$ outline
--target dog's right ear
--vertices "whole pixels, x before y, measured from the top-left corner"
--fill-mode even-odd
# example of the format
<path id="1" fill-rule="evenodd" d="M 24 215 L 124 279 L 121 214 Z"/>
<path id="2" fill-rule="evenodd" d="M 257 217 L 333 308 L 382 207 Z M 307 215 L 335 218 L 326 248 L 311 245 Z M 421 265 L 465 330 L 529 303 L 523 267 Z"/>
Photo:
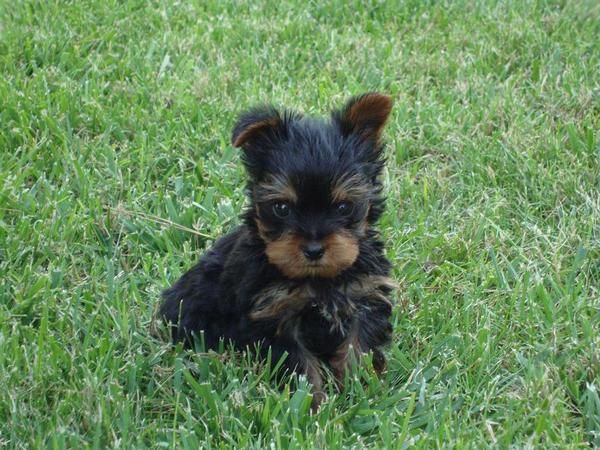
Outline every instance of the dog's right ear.
<path id="1" fill-rule="evenodd" d="M 279 136 L 281 132 L 283 123 L 280 113 L 273 107 L 269 106 L 253 108 L 239 117 L 234 127 L 232 135 L 232 142 L 233 146 L 247 150 L 254 144 L 262 140 L 266 140 L 271 142 Z"/>

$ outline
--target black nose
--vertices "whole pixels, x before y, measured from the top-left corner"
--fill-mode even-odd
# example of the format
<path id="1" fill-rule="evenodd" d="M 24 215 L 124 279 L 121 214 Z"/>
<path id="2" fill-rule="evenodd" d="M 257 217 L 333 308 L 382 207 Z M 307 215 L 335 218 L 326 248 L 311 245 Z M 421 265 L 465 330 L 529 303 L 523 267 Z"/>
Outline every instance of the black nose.
<path id="1" fill-rule="evenodd" d="M 325 250 L 322 244 L 318 242 L 308 242 L 304 247 L 303 252 L 307 259 L 314 261 L 319 260 L 324 254 Z"/>

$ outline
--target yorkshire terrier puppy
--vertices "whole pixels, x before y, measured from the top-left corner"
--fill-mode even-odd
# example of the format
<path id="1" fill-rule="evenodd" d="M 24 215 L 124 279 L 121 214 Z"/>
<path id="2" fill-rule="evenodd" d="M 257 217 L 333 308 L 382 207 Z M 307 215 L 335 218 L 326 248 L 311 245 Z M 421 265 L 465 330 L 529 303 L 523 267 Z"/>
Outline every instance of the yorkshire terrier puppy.
<path id="1" fill-rule="evenodd" d="M 215 348 L 221 339 L 240 349 L 258 349 L 264 358 L 270 350 L 273 364 L 285 356 L 283 368 L 306 376 L 313 387 L 313 410 L 323 398 L 323 369 L 328 368 L 340 383 L 353 358 L 372 351 L 374 369 L 379 372 L 386 366 L 382 347 L 390 341 L 392 329 L 389 319 L 393 309 L 389 295 L 395 283 L 389 278 L 390 264 L 384 255 L 384 248 L 374 227 L 384 208 L 380 176 L 384 163 L 381 134 L 392 107 L 391 97 L 376 93 L 369 93 L 352 99 L 328 120 L 310 118 L 294 112 L 280 112 L 272 107 L 259 107 L 242 114 L 233 129 L 232 144 L 240 149 L 249 180 L 247 190 L 250 203 L 243 217 L 243 224 L 217 241 L 198 263 L 165 292 L 160 314 L 170 325 L 173 340 L 191 345 L 195 336 L 201 338 L 206 348 Z"/>

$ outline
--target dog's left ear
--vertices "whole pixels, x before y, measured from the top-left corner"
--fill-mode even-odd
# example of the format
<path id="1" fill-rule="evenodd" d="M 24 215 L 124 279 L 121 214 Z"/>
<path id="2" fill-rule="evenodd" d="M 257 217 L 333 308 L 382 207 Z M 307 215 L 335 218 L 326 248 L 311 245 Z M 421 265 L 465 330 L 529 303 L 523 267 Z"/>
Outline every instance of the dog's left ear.
<path id="1" fill-rule="evenodd" d="M 379 142 L 382 130 L 390 114 L 393 104 L 392 98 L 386 95 L 374 92 L 369 93 L 350 99 L 343 109 L 332 114 L 333 118 L 342 132 L 345 136 L 354 135 L 363 140 L 371 141 L 376 144 Z"/>

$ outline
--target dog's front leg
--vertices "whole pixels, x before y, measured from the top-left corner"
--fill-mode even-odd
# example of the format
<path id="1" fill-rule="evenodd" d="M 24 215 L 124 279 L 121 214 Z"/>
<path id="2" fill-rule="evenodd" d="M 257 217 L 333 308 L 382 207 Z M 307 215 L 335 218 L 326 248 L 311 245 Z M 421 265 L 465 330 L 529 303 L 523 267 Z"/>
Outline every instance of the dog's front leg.
<path id="1" fill-rule="evenodd" d="M 263 345 L 262 350 L 265 357 L 270 349 L 271 359 L 271 365 L 274 366 L 284 358 L 280 371 L 281 375 L 295 373 L 299 375 L 305 375 L 311 386 L 311 392 L 313 396 L 311 406 L 312 411 L 316 412 L 322 402 L 326 397 L 324 390 L 323 379 L 319 360 L 298 341 L 290 337 L 284 336 L 276 336 Z"/>

